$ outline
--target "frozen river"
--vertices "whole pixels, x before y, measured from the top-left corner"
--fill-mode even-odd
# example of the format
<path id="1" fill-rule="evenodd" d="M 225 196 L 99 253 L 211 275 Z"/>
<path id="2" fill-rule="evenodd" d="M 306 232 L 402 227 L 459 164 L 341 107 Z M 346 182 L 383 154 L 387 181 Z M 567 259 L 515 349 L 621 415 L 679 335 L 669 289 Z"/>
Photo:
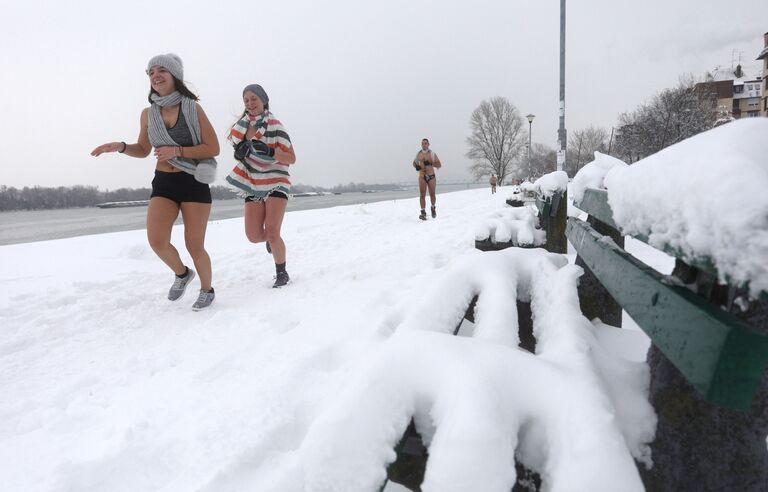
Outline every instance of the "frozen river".
<path id="1" fill-rule="evenodd" d="M 4 245 L 48 240 L 145 228 L 146 214 L 146 206 L 136 207 L 101 209 L 95 207 L 51 210 L 0 212 L 0 245 Z M 401 191 L 386 191 L 371 193 L 358 192 L 333 195 L 299 197 L 289 200 L 288 211 L 304 210 L 418 197 L 418 190 L 413 189 Z M 243 201 L 238 199 L 214 201 L 210 220 L 218 220 L 243 216 Z M 438 188 L 438 194 L 485 186 L 485 185 L 445 185 Z M 418 214 L 418 210 L 414 209 L 414 219 Z"/>

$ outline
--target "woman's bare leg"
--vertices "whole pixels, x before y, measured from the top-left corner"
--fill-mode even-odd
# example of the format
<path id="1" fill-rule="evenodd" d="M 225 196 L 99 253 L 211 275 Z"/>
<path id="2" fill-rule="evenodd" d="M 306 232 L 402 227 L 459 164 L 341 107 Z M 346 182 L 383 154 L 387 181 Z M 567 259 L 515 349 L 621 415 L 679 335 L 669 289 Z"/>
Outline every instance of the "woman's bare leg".
<path id="1" fill-rule="evenodd" d="M 185 266 L 180 258 L 179 253 L 170 241 L 173 224 L 178 216 L 180 208 L 177 203 L 169 199 L 162 197 L 154 197 L 150 199 L 147 214 L 147 234 L 149 245 L 156 254 L 175 274 L 180 275 L 185 272 Z"/>
<path id="2" fill-rule="evenodd" d="M 266 199 L 265 204 L 266 214 L 265 212 L 264 229 L 266 239 L 269 243 L 271 248 L 273 257 L 276 264 L 281 264 L 286 262 L 286 249 L 285 244 L 281 236 L 281 228 L 288 200 L 281 198 L 271 197 Z"/>
<path id="3" fill-rule="evenodd" d="M 266 235 L 264 230 L 265 214 L 265 202 L 247 201 L 249 202 L 245 202 L 244 211 L 244 219 L 245 233 L 247 238 L 250 242 L 257 243 L 262 242 L 266 240 Z"/>
<path id="4" fill-rule="evenodd" d="M 212 204 L 206 203 L 186 202 L 181 204 L 181 211 L 184 223 L 184 232 L 186 248 L 191 256 L 200 279 L 202 289 L 207 291 L 210 290 L 212 282 L 212 270 L 210 258 L 205 248 L 205 234 Z"/>

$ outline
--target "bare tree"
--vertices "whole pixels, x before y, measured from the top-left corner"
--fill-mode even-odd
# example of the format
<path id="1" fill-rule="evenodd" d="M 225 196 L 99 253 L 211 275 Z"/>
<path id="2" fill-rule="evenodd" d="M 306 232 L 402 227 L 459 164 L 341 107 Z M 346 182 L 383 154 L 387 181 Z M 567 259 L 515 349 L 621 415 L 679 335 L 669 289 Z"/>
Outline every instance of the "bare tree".
<path id="1" fill-rule="evenodd" d="M 474 161 L 470 168 L 476 180 L 494 173 L 497 177 L 499 184 L 504 183 L 505 178 L 512 174 L 516 166 L 520 164 L 519 158 L 526 148 L 526 136 L 523 119 L 516 107 L 504 97 L 495 97 L 488 101 L 484 100 L 472 113 L 470 121 L 471 134 L 467 139 L 469 150 L 465 155 Z"/>
<path id="2" fill-rule="evenodd" d="M 656 152 L 666 147 L 713 127 L 717 119 L 717 112 L 713 111 L 715 94 L 708 88 L 706 83 L 696 85 L 691 77 L 681 79 L 679 85 L 670 89 L 664 89 L 649 102 L 640 106 L 633 112 L 620 114 L 616 135 L 615 155 L 631 163 Z"/>
<path id="3" fill-rule="evenodd" d="M 584 129 L 576 130 L 572 132 L 568 142 L 568 172 L 569 176 L 574 176 L 579 169 L 593 160 L 595 151 L 606 152 L 608 141 L 608 133 L 604 128 L 590 126 Z"/>
<path id="4" fill-rule="evenodd" d="M 532 174 L 531 178 L 535 180 L 545 174 L 553 172 L 557 170 L 557 153 L 555 149 L 544 144 L 538 143 L 533 143 L 531 151 L 531 164 Z"/>

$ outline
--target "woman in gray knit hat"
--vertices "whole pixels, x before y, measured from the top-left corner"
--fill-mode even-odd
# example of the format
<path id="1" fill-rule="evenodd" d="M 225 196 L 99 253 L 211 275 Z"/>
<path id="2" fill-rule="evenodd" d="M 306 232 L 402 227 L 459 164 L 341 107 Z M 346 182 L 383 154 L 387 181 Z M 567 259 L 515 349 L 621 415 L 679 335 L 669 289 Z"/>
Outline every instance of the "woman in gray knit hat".
<path id="1" fill-rule="evenodd" d="M 215 180 L 216 162 L 213 158 L 219 154 L 218 138 L 205 113 L 197 102 L 198 97 L 187 88 L 183 81 L 183 62 L 176 54 L 166 54 L 153 57 L 146 68 L 150 83 L 149 101 L 151 106 L 141 112 L 139 137 L 137 143 L 112 142 L 101 145 L 92 151 L 90 155 L 97 156 L 107 152 L 117 152 L 139 158 L 148 157 L 153 147 L 156 164 L 149 207 L 147 213 L 147 233 L 150 246 L 158 256 L 176 275 L 168 294 L 168 300 L 178 301 L 196 275 L 195 271 L 184 264 L 177 250 L 170 242 L 173 225 L 180 211 L 183 219 L 185 243 L 201 281 L 201 290 L 192 308 L 196 310 L 207 308 L 215 299 L 210 258 L 204 247 L 205 234 L 212 202 L 209 184 Z"/>

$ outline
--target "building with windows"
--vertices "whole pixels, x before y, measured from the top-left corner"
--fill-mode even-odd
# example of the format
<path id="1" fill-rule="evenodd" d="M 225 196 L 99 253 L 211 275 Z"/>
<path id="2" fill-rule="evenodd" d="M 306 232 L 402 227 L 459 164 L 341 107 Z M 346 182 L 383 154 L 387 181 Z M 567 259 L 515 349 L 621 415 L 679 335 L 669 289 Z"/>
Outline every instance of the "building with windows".
<path id="1" fill-rule="evenodd" d="M 762 93 L 760 105 L 760 114 L 763 116 L 768 116 L 768 32 L 764 34 L 764 47 L 757 58 L 757 60 L 763 60 L 762 79 Z"/>
<path id="2" fill-rule="evenodd" d="M 761 87 L 762 79 L 760 77 L 746 81 L 745 78 L 738 79 L 734 79 L 733 83 L 732 106 L 732 114 L 733 118 L 738 119 L 744 117 L 755 117 L 761 115 L 761 108 L 764 104 L 764 92 Z"/>
<path id="3" fill-rule="evenodd" d="M 764 80 L 760 77 L 748 77 L 742 69 L 741 65 L 737 65 L 735 69 L 724 69 L 719 67 L 709 74 L 708 81 L 697 84 L 696 88 L 700 93 L 702 97 L 712 100 L 712 110 L 717 113 L 718 119 L 723 121 L 745 117 L 760 116 L 763 95 L 762 84 Z"/>

